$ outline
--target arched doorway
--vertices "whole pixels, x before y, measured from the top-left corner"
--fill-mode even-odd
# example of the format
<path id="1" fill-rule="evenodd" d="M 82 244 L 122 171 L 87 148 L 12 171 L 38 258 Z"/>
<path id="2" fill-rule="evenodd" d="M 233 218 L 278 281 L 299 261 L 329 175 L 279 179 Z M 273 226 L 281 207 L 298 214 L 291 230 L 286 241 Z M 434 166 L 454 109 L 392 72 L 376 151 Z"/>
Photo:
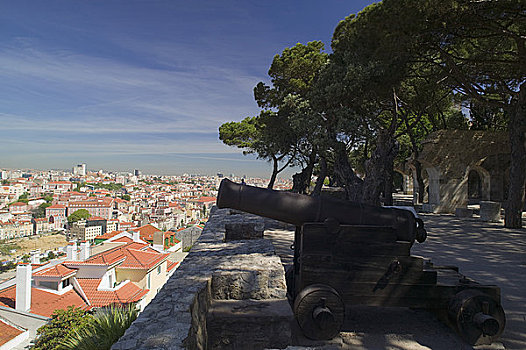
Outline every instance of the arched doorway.
<path id="1" fill-rule="evenodd" d="M 395 193 L 399 193 L 405 191 L 404 176 L 401 172 L 395 170 L 394 172 L 393 170 L 393 192 Z"/>
<path id="2" fill-rule="evenodd" d="M 482 179 L 479 173 L 475 170 L 470 170 L 468 174 L 468 204 L 474 204 L 479 203 L 482 198 Z"/>
<path id="3" fill-rule="evenodd" d="M 491 177 L 488 171 L 484 168 L 480 166 L 469 166 L 466 170 L 464 180 L 467 180 L 467 198 L 468 204 L 477 204 L 481 202 L 479 201 L 490 200 L 491 199 L 490 192 L 490 185 Z"/>

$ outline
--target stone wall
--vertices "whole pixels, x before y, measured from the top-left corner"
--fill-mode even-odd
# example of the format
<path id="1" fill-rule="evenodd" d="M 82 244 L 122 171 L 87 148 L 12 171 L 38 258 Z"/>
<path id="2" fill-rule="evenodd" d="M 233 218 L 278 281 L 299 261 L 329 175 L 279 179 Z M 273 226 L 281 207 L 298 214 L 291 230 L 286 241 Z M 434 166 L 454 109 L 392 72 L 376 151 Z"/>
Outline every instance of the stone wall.
<path id="1" fill-rule="evenodd" d="M 293 316 L 286 298 L 286 286 L 283 267 L 270 241 L 264 239 L 224 241 L 226 223 L 254 224 L 259 229 L 263 225 L 267 227 L 281 224 L 263 218 L 226 209 L 213 208 L 209 220 L 202 233 L 188 255 L 174 274 L 112 349 L 250 349 L 285 348 L 290 342 Z"/>
<path id="2" fill-rule="evenodd" d="M 477 202 L 483 200 L 501 202 L 507 198 L 507 181 L 510 158 L 510 151 L 507 133 L 502 132 L 461 130 L 441 130 L 431 134 L 422 144 L 423 148 L 420 154 L 419 159 L 427 176 L 426 180 L 428 203 L 431 211 L 449 213 L 454 213 L 457 208 L 465 208 L 470 203 L 469 190 L 469 176 L 471 172 L 476 173 L 480 180 L 480 195 L 476 200 Z"/>

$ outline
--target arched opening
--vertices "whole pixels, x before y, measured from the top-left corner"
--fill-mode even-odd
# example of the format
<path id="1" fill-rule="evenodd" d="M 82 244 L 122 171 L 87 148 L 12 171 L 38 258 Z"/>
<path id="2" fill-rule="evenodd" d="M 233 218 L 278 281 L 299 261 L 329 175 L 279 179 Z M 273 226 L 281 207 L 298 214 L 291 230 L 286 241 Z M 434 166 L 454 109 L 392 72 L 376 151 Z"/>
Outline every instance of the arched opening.
<path id="1" fill-rule="evenodd" d="M 54 216 L 50 216 L 49 219 L 49 223 L 52 224 L 53 224 L 55 220 L 54 221 Z"/>
<path id="2" fill-rule="evenodd" d="M 399 193 L 404 191 L 404 177 L 402 173 L 398 171 L 394 171 L 393 174 L 393 192 L 395 193 Z"/>
<path id="3" fill-rule="evenodd" d="M 474 204 L 479 203 L 482 198 L 482 179 L 479 173 L 475 170 L 471 170 L 468 174 L 468 204 Z"/>

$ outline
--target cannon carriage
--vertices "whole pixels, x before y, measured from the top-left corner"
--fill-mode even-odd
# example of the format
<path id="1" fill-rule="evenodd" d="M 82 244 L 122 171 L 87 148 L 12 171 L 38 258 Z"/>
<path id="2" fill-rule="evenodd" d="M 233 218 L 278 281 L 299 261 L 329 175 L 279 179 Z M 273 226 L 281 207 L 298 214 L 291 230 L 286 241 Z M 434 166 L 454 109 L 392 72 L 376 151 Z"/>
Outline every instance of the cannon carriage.
<path id="1" fill-rule="evenodd" d="M 344 323 L 346 307 L 357 305 L 409 307 L 432 310 L 470 344 L 487 344 L 496 340 L 502 333 L 505 323 L 504 312 L 500 303 L 500 290 L 497 286 L 479 284 L 463 275 L 453 266 L 434 266 L 429 260 L 409 254 L 414 241 L 424 242 L 427 236 L 423 222 L 410 211 L 398 208 L 378 207 L 329 198 L 309 196 L 237 184 L 225 178 L 220 187 L 217 202 L 218 207 L 236 209 L 296 225 L 293 267 L 286 272 L 288 293 L 296 319 L 305 336 L 314 339 L 331 339 L 339 333 Z"/>

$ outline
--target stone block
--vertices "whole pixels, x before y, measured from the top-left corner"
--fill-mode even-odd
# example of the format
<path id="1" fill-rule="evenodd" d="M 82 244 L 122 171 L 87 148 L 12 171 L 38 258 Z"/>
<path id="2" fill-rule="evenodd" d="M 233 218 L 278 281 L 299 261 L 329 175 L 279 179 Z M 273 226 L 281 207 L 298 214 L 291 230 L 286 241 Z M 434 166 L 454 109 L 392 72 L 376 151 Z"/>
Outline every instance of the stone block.
<path id="1" fill-rule="evenodd" d="M 422 212 L 427 213 L 434 213 L 436 208 L 434 204 L 425 203 L 423 204 L 422 205 Z"/>
<path id="2" fill-rule="evenodd" d="M 284 280 L 284 276 L 283 271 L 276 273 L 265 268 L 258 269 L 249 269 L 241 270 L 219 271 L 215 272 L 212 277 L 211 290 L 212 299 L 233 299 L 237 300 L 248 299 L 267 299 L 275 297 L 284 297 L 286 293 L 286 284 Z"/>
<path id="3" fill-rule="evenodd" d="M 229 300 L 213 301 L 207 316 L 208 349 L 247 349 L 286 348 L 291 342 L 291 325 L 294 321 L 294 317 L 288 301 L 284 299 L 269 299 L 260 301 L 252 300 Z"/>
<path id="4" fill-rule="evenodd" d="M 225 223 L 225 234 L 224 241 L 227 242 L 235 240 L 248 240 L 259 239 L 263 238 L 264 224 L 255 222 L 242 222 L 238 223 Z"/>
<path id="5" fill-rule="evenodd" d="M 501 218 L 500 212 L 501 206 L 502 205 L 498 202 L 486 201 L 481 201 L 480 204 L 480 220 L 490 222 L 499 222 Z"/>
<path id="6" fill-rule="evenodd" d="M 471 218 L 473 215 L 473 209 L 465 208 L 456 208 L 455 211 L 455 215 L 456 217 L 467 218 Z"/>

